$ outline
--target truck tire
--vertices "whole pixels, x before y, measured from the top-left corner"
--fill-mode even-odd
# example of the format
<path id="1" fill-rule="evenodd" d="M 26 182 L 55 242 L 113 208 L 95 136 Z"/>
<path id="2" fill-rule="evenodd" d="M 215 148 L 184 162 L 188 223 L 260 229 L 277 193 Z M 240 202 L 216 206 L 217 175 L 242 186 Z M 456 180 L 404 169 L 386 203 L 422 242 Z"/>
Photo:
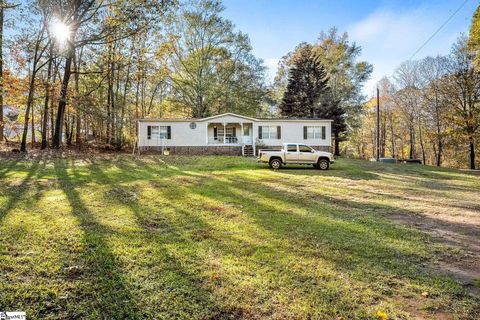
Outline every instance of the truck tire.
<path id="1" fill-rule="evenodd" d="M 319 159 L 316 165 L 316 168 L 320 170 L 328 170 L 329 168 L 329 160 L 325 159 Z"/>
<path id="2" fill-rule="evenodd" d="M 269 165 L 273 170 L 277 170 L 281 168 L 282 166 L 282 161 L 280 159 L 276 158 L 269 160 Z"/>

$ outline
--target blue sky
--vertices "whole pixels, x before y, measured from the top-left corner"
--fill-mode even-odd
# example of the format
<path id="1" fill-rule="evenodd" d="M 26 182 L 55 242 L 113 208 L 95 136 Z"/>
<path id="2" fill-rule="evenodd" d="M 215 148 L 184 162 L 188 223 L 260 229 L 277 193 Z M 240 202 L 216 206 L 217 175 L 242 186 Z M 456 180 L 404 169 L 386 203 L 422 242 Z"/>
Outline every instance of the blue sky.
<path id="1" fill-rule="evenodd" d="M 410 0 L 372 1 L 338 0 L 333 1 L 319 0 L 224 0 L 225 9 L 224 16 L 233 22 L 237 28 L 249 35 L 254 53 L 258 57 L 263 59 L 269 68 L 269 78 L 273 78 L 278 60 L 302 41 L 314 42 L 320 32 L 335 26 L 342 32 L 348 32 L 351 40 L 362 47 L 361 59 L 370 62 L 375 67 L 371 80 L 365 85 L 364 92 L 371 96 L 379 79 L 385 75 L 390 76 L 401 62 L 407 60 L 465 0 L 414 1 Z M 418 59 L 430 55 L 447 54 L 456 38 L 463 32 L 467 34 L 475 8 L 480 4 L 480 0 L 469 0 L 455 16 L 414 58 Z"/>

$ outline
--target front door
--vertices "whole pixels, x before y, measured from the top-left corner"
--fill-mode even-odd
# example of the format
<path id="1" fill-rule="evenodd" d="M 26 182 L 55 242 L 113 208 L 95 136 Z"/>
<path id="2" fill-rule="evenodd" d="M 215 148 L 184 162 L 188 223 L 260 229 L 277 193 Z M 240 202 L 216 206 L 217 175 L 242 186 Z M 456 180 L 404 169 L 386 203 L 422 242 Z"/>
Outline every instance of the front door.
<path id="1" fill-rule="evenodd" d="M 299 157 L 298 156 L 297 145 L 295 144 L 289 144 L 288 143 L 287 148 L 285 151 L 285 160 L 288 164 L 289 161 L 291 163 L 298 162 Z"/>
<path id="2" fill-rule="evenodd" d="M 243 130 L 243 142 L 246 144 L 252 144 L 252 139 L 250 135 L 251 130 L 249 126 L 244 125 Z"/>
<path id="3" fill-rule="evenodd" d="M 299 161 L 303 163 L 315 163 L 316 159 L 316 156 L 313 149 L 310 147 L 306 145 L 300 145 L 298 146 L 299 150 L 299 154 L 298 152 L 299 157 Z"/>

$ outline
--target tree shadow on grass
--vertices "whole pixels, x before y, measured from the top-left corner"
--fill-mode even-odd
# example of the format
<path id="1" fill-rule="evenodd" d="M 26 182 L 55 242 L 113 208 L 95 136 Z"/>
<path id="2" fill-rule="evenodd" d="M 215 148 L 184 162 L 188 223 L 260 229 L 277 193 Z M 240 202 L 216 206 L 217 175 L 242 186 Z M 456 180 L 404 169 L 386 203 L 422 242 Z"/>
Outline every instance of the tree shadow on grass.
<path id="1" fill-rule="evenodd" d="M 150 269 L 146 271 L 143 267 L 133 266 L 140 273 L 147 272 L 149 281 L 154 283 L 154 288 L 150 288 L 151 284 L 140 282 L 137 288 L 137 293 L 141 296 L 140 300 L 145 301 L 147 296 L 159 301 L 144 305 L 145 318 L 186 319 L 230 319 L 235 316 L 234 311 L 225 309 L 220 306 L 208 288 L 209 278 L 203 273 L 202 266 L 203 261 L 199 255 L 196 237 L 204 237 L 209 227 L 200 219 L 187 210 L 175 205 L 175 200 L 180 194 L 163 189 L 158 190 L 160 198 L 172 200 L 167 206 L 160 207 L 147 204 L 141 205 L 131 195 L 136 192 L 136 188 L 126 184 L 119 185 L 117 179 L 111 177 L 95 165 L 91 165 L 88 169 L 97 182 L 102 184 L 105 188 L 104 195 L 107 201 L 115 206 L 128 207 L 135 219 L 136 224 L 142 228 L 141 232 L 136 235 L 139 241 L 147 246 Z M 174 169 L 166 169 L 173 172 L 161 172 L 162 179 L 171 179 L 175 177 L 189 176 L 187 173 Z M 171 215 L 163 214 L 167 210 L 171 210 L 175 218 L 185 222 L 185 225 L 179 225 L 173 221 Z M 149 170 L 148 166 L 142 170 Z M 140 171 L 138 175 L 145 175 Z M 127 169 L 123 164 L 122 168 Z M 126 180 L 131 181 L 127 176 Z M 148 258 L 144 256 L 142 260 Z"/>
<path id="2" fill-rule="evenodd" d="M 430 239 L 415 231 L 400 227 L 379 217 L 375 217 L 368 213 L 372 209 L 380 209 L 385 212 L 392 211 L 413 214 L 407 210 L 385 205 L 357 203 L 353 201 L 339 199 L 292 189 L 280 191 L 260 182 L 255 186 L 250 185 L 249 189 L 245 191 L 245 186 L 248 182 L 235 177 L 235 180 L 217 181 L 212 180 L 209 191 L 194 188 L 190 190 L 219 202 L 227 202 L 246 205 L 250 217 L 260 226 L 277 237 L 288 241 L 295 240 L 297 244 L 292 250 L 300 251 L 299 254 L 314 255 L 335 264 L 337 269 L 347 273 L 357 281 L 367 283 L 380 292 L 385 289 L 385 284 L 377 278 L 404 279 L 412 291 L 419 287 L 424 288 L 441 296 L 447 296 L 453 299 L 469 299 L 459 285 L 455 285 L 451 279 L 440 276 L 425 266 L 430 262 L 431 256 L 429 252 L 432 248 Z M 282 208 L 282 204 L 286 205 L 303 210 L 303 212 Z M 455 307 L 447 301 L 440 307 L 447 308 Z M 210 191 L 213 185 L 215 192 Z M 262 200 L 270 200 L 269 204 Z M 472 313 L 477 314 L 474 307 Z"/>
<path id="3" fill-rule="evenodd" d="M 55 172 L 59 180 L 60 187 L 66 196 L 72 210 L 72 214 L 78 221 L 84 236 L 85 253 L 78 260 L 79 266 L 72 266 L 66 270 L 67 277 L 87 282 L 87 289 L 81 288 L 75 297 L 79 305 L 84 306 L 85 310 L 80 310 L 70 317 L 98 319 L 140 319 L 139 311 L 134 298 L 131 294 L 123 275 L 123 269 L 117 258 L 113 253 L 108 243 L 108 238 L 114 233 L 98 222 L 95 216 L 82 200 L 73 180 L 67 172 L 65 161 L 57 159 L 54 163 Z"/>
<path id="4" fill-rule="evenodd" d="M 28 172 L 25 178 L 23 178 L 20 184 L 10 185 L 3 184 L 4 192 L 10 195 L 8 199 L 5 204 L 0 207 L 0 222 L 4 220 L 8 213 L 18 205 L 21 201 L 25 201 L 24 196 L 29 190 L 31 185 L 32 180 L 36 177 L 39 177 L 39 170 L 42 169 L 40 161 L 37 160 L 32 162 L 30 167 L 28 168 Z M 11 165 L 8 165 L 9 169 L 5 171 L 12 170 L 16 167 L 17 163 L 12 160 Z M 43 168 L 45 167 L 45 163 L 43 163 Z"/>
<path id="5" fill-rule="evenodd" d="M 0 180 L 4 178 L 7 174 L 15 168 L 15 169 L 18 167 L 19 159 L 4 160 L 0 159 Z"/>

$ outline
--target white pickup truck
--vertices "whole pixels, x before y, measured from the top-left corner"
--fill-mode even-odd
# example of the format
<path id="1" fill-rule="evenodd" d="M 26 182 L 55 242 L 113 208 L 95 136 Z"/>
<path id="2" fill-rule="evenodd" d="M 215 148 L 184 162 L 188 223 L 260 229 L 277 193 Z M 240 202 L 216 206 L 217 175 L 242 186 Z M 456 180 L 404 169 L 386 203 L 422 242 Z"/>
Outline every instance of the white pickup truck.
<path id="1" fill-rule="evenodd" d="M 327 170 L 330 164 L 334 162 L 334 157 L 332 153 L 315 150 L 308 145 L 295 143 L 284 143 L 282 150 L 259 150 L 258 158 L 258 162 L 268 163 L 272 169 L 276 170 L 281 168 L 284 164 L 311 164 L 316 168 L 322 170 Z"/>

